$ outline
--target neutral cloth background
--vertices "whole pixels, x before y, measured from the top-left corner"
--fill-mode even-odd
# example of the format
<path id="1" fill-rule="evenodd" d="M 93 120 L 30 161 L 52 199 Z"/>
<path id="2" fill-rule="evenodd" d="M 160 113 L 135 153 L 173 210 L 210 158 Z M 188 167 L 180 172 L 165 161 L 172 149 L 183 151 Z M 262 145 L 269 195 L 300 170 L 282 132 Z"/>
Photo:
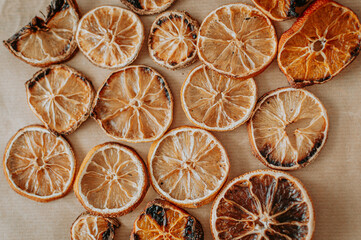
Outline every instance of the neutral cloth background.
<path id="1" fill-rule="evenodd" d="M 314 239 L 323 240 L 360 239 L 361 233 L 361 161 L 360 157 L 361 143 L 360 139 L 361 133 L 361 56 L 331 81 L 322 85 L 306 87 L 323 102 L 329 113 L 330 125 L 328 141 L 317 159 L 310 165 L 303 169 L 290 172 L 305 184 L 312 198 L 316 212 L 316 227 Z M 72 191 L 64 198 L 48 203 L 38 203 L 16 194 L 9 186 L 1 169 L 0 178 L 0 240 L 32 240 L 59 239 L 70 239 L 69 229 L 72 223 L 84 210 Z M 11 55 L 5 47 L 0 46 L 0 154 L 3 154 L 7 141 L 21 128 L 30 124 L 40 123 L 27 105 L 24 84 L 38 69 L 23 62 Z M 36 14 L 40 15 L 40 10 L 44 12 L 50 0 L 0 0 L 0 40 L 7 39 L 29 21 Z M 265 168 L 251 153 L 245 125 L 232 131 L 214 134 L 222 142 L 229 154 L 231 165 L 230 179 L 252 170 Z M 149 57 L 147 47 L 143 46 L 141 53 L 134 64 L 145 64 L 153 67 L 163 75 L 169 84 L 175 99 L 174 121 L 171 128 L 191 124 L 187 119 L 181 107 L 179 95 L 181 86 L 188 72 L 194 67 L 200 64 L 199 61 L 191 66 L 182 70 L 170 71 L 155 64 Z M 93 119 L 88 119 L 76 132 L 67 137 L 74 148 L 79 166 L 88 151 L 96 145 L 112 140 L 100 128 Z M 170 8 L 187 11 L 200 22 L 210 11 L 223 4 L 238 2 L 234 0 L 179 0 Z M 279 70 L 275 60 L 266 71 L 255 78 L 259 91 L 259 96 L 270 90 L 289 85 L 286 78 Z M 92 82 L 97 90 L 110 72 L 92 65 L 79 51 L 67 64 L 84 73 Z M 143 202 L 134 212 L 119 218 L 122 224 L 121 228 L 116 232 L 116 239 L 128 239 L 135 219 L 144 208 L 147 203 L 158 196 L 151 187 Z M 211 203 L 198 209 L 188 210 L 202 222 L 206 240 L 212 239 L 209 224 Z M 82 14 L 100 5 L 111 5 L 122 6 L 119 0 L 77 0 Z M 340 0 L 339 2 L 351 8 L 361 17 L 361 0 Z M 150 144 L 125 144 L 135 149 L 145 161 Z M 293 20 L 281 23 L 274 23 L 279 35 L 291 26 Z M 141 17 L 147 33 L 155 16 Z M 251 0 L 242 0 L 250 4 Z"/>

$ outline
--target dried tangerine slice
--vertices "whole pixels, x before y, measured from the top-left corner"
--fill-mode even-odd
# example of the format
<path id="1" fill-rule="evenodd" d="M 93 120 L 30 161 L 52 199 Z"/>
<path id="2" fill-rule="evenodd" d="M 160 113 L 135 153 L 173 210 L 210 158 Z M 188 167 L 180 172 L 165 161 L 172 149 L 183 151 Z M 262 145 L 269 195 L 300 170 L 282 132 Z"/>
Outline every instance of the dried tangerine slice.
<path id="1" fill-rule="evenodd" d="M 188 240 L 204 240 L 204 235 L 202 227 L 199 221 L 194 217 L 184 210 L 162 199 L 157 199 L 148 203 L 145 210 L 141 214 L 135 221 L 133 230 L 131 234 L 131 240 L 167 239 Z"/>
<path id="2" fill-rule="evenodd" d="M 244 80 L 234 79 L 221 74 L 203 65 L 201 65 L 192 70 L 183 84 L 181 91 L 181 100 L 183 109 L 188 119 L 196 125 L 202 128 L 212 131 L 229 131 L 239 126 L 249 119 L 257 100 L 257 90 L 255 82 L 252 78 Z"/>
<path id="3" fill-rule="evenodd" d="M 175 0 L 121 0 L 121 2 L 130 8 L 130 9 L 138 14 L 143 15 L 149 15 L 157 13 L 164 11 L 172 5 Z"/>
<path id="4" fill-rule="evenodd" d="M 303 89 L 285 88 L 281 88 L 265 94 L 264 96 L 260 98 L 256 106 L 253 114 L 248 124 L 248 129 L 249 137 L 253 152 L 258 159 L 267 166 L 274 169 L 285 170 L 294 170 L 307 165 L 315 159 L 321 150 L 325 143 L 328 135 L 329 123 L 326 109 L 319 100 L 311 93 Z"/>
<path id="5" fill-rule="evenodd" d="M 40 67 L 44 67 L 65 61 L 71 57 L 77 48 L 75 37 L 76 30 L 79 20 L 78 8 L 75 1 L 71 0 L 52 0 L 48 8 L 48 11 L 45 20 L 37 16 L 28 24 L 10 38 L 4 42 L 5 46 L 9 49 L 10 52 L 23 61 L 34 66 Z"/>
<path id="6" fill-rule="evenodd" d="M 145 66 L 129 66 L 111 74 L 98 91 L 92 116 L 100 125 L 107 134 L 113 138 L 129 142 L 148 142 L 153 141 L 161 137 L 169 127 L 173 118 L 173 98 L 169 88 L 163 77 L 152 68 Z"/>
<path id="7" fill-rule="evenodd" d="M 290 239 L 297 240 L 308 240 L 312 239 L 315 224 L 313 204 L 304 186 L 299 180 L 288 174 L 282 172 L 269 170 L 260 170 L 247 173 L 232 180 L 222 191 L 217 197 L 212 206 L 211 219 L 211 228 L 214 239 L 218 240 L 243 239 L 253 239 L 286 240 Z"/>
<path id="8" fill-rule="evenodd" d="M 88 59 L 94 64 L 100 67 L 112 69 L 116 68 L 120 68 L 130 64 L 135 60 L 139 53 L 144 39 L 144 28 L 142 23 L 137 15 L 130 11 L 119 7 L 111 6 L 101 6 L 90 11 L 81 18 L 76 35 L 76 38 L 79 48 Z"/>
<path id="9" fill-rule="evenodd" d="M 4 156 L 3 165 L 6 178 L 13 189 L 21 195 L 33 200 L 41 202 L 48 202 L 63 197 L 70 189 L 75 175 L 76 161 L 70 145 L 63 137 L 52 135 L 45 127 L 34 125 L 21 128 L 10 140 L 7 145 Z"/>
<path id="10" fill-rule="evenodd" d="M 211 68 L 223 74 L 237 78 L 249 78 L 255 76 L 265 70 L 275 57 L 277 50 L 277 38 L 276 33 L 271 21 L 257 8 L 245 4 L 240 3 L 222 6 L 211 12 L 204 20 L 201 25 L 197 43 L 198 55 L 201 61 Z"/>
<path id="11" fill-rule="evenodd" d="M 89 213 L 85 212 L 80 215 L 73 223 L 71 229 L 71 240 L 113 240 L 115 233 L 115 229 L 119 227 L 120 225 L 119 221 L 115 218 L 107 218 L 100 216 L 93 215 Z"/>
<path id="12" fill-rule="evenodd" d="M 361 45 L 361 24 L 356 14 L 349 9 L 335 2 L 328 0 L 317 0 L 309 7 L 291 28 L 282 35 L 279 44 L 278 63 L 281 70 L 287 77 L 291 85 L 295 87 L 303 87 L 309 85 L 323 83 L 329 80 L 335 76 L 352 62 L 359 53 Z"/>
<path id="13" fill-rule="evenodd" d="M 282 21 L 299 16 L 299 13 L 301 9 L 311 1 L 309 0 L 252 0 L 255 5 L 264 13 L 270 18 L 273 20 L 278 21 Z"/>
<path id="14" fill-rule="evenodd" d="M 178 69 L 192 64 L 196 59 L 197 54 L 196 49 L 197 38 L 199 25 L 197 21 L 192 18 L 187 12 L 173 11 L 169 11 L 162 14 L 156 18 L 151 27 L 148 44 L 150 55 L 155 62 L 169 69 Z"/>
<path id="15" fill-rule="evenodd" d="M 55 65 L 41 70 L 36 73 L 33 78 L 26 82 L 26 88 L 28 104 L 37 117 L 42 121 L 49 130 L 57 134 L 69 134 L 77 129 L 88 117 L 91 111 L 92 103 L 95 93 L 91 83 L 80 73 L 69 67 L 62 65 Z"/>
<path id="16" fill-rule="evenodd" d="M 124 215 L 134 210 L 142 201 L 148 189 L 148 180 L 145 166 L 143 162 L 136 152 L 129 148 L 118 143 L 109 142 L 94 147 L 86 156 L 81 165 L 77 176 L 74 183 L 74 191 L 77 197 L 86 210 L 94 214 L 103 216 L 112 217 Z"/>
<path id="17" fill-rule="evenodd" d="M 212 201 L 227 180 L 230 166 L 227 154 L 221 143 L 211 134 L 205 130 L 192 127 L 182 127 L 172 130 L 152 144 L 148 156 L 148 167 L 151 183 L 156 191 L 163 197 L 169 201 L 181 207 L 197 208 Z"/>

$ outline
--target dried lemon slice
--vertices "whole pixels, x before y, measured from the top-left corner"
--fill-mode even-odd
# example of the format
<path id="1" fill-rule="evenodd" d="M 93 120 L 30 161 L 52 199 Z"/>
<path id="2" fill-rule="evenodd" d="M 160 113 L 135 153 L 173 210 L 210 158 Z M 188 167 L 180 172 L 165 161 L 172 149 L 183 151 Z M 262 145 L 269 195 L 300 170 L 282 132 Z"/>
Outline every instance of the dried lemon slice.
<path id="1" fill-rule="evenodd" d="M 48 129 L 57 134 L 69 134 L 77 129 L 88 117 L 91 111 L 92 103 L 95 93 L 91 83 L 80 73 L 69 67 L 62 65 L 58 65 L 43 69 L 37 72 L 32 79 L 26 82 L 27 100 L 31 109 L 35 114 L 45 125 Z"/>
<path id="2" fill-rule="evenodd" d="M 52 0 L 52 1 L 48 8 L 48 12 L 45 20 L 39 17 L 33 18 L 31 22 L 3 43 L 10 51 L 14 55 L 25 62 L 34 66 L 44 67 L 67 60 L 71 57 L 77 48 L 77 44 L 75 40 L 75 34 L 79 19 L 78 9 L 75 1 L 71 0 Z"/>
<path id="3" fill-rule="evenodd" d="M 149 15 L 162 12 L 171 6 L 175 0 L 121 0 L 121 2 L 127 6 L 133 11 L 141 15 Z"/>
<path id="4" fill-rule="evenodd" d="M 350 9 L 330 0 L 317 0 L 310 6 L 291 28 L 282 35 L 279 42 L 278 63 L 281 70 L 287 77 L 290 84 L 295 87 L 303 87 L 308 85 L 325 83 L 334 77 L 351 63 L 360 52 L 361 44 L 361 24 L 356 14 Z"/>
<path id="5" fill-rule="evenodd" d="M 200 28 L 197 45 L 198 51 L 198 55 L 201 61 L 211 68 L 223 74 L 237 78 L 249 78 L 257 75 L 266 69 L 275 57 L 277 52 L 277 39 L 276 32 L 270 20 L 261 11 L 254 7 L 244 4 L 239 3 L 222 6 L 211 12 L 203 21 Z"/>
<path id="6" fill-rule="evenodd" d="M 176 69 L 188 66 L 196 60 L 196 45 L 199 25 L 197 21 L 192 18 L 187 12 L 173 11 L 169 11 L 162 14 L 156 18 L 151 27 L 148 44 L 150 55 L 155 62 L 169 69 Z"/>
<path id="7" fill-rule="evenodd" d="M 105 218 L 100 216 L 96 216 L 86 212 L 80 215 L 74 222 L 71 228 L 71 240 L 113 240 L 115 233 L 115 229 L 119 227 L 120 225 L 119 221 L 115 218 Z"/>
<path id="8" fill-rule="evenodd" d="M 119 7 L 111 6 L 101 6 L 90 11 L 81 18 L 76 35 L 76 38 L 79 48 L 88 59 L 94 64 L 100 67 L 113 69 L 123 67 L 133 62 L 139 54 L 144 38 L 144 29 L 142 23 L 137 15 L 130 11 Z"/>
<path id="9" fill-rule="evenodd" d="M 145 209 L 135 221 L 130 240 L 168 239 L 187 240 L 204 240 L 204 235 L 202 227 L 199 221 L 194 217 L 184 210 L 178 207 L 173 205 L 166 201 L 161 199 L 157 199 L 148 203 Z"/>
<path id="10" fill-rule="evenodd" d="M 172 130 L 152 144 L 148 156 L 148 168 L 152 185 L 157 192 L 163 197 L 169 201 L 179 206 L 193 208 L 199 207 L 212 201 L 227 179 L 230 165 L 226 151 L 218 140 L 211 134 L 205 130 L 191 127 L 181 127 Z"/>
<path id="11" fill-rule="evenodd" d="M 327 112 L 321 102 L 314 95 L 304 89 L 282 88 L 267 93 L 259 99 L 248 125 L 248 132 L 253 152 L 258 159 L 267 166 L 271 168 L 283 170 L 294 170 L 305 166 L 315 159 L 326 142 L 329 125 Z"/>
<path id="12" fill-rule="evenodd" d="M 302 9 L 303 8 L 311 1 L 309 0 L 252 0 L 255 5 L 264 13 L 270 18 L 273 20 L 278 21 L 283 21 L 292 18 L 298 17 Z"/>
<path id="13" fill-rule="evenodd" d="M 304 186 L 299 180 L 288 174 L 282 172 L 269 170 L 258 170 L 240 176 L 232 180 L 222 191 L 217 197 L 212 206 L 211 219 L 211 228 L 214 240 L 245 239 L 249 240 L 253 239 L 286 240 L 290 239 L 295 240 L 308 240 L 312 239 L 315 224 L 313 204 Z"/>
<path id="14" fill-rule="evenodd" d="M 116 139 L 131 142 L 148 142 L 153 141 L 161 137 L 169 127 L 173 118 L 173 99 L 169 88 L 163 77 L 150 67 L 144 66 L 129 66 L 111 74 L 98 91 L 92 115 L 108 135 Z"/>
<path id="15" fill-rule="evenodd" d="M 63 197 L 70 189 L 75 173 L 76 161 L 71 147 L 65 139 L 59 136 L 52 135 L 45 127 L 34 125 L 21 128 L 10 140 L 5 151 L 3 164 L 5 175 L 11 187 L 19 194 L 33 200 L 41 202 L 46 202 Z"/>
<path id="16" fill-rule="evenodd" d="M 229 131 L 239 126 L 249 119 L 257 100 L 257 91 L 255 82 L 252 78 L 244 80 L 234 79 L 221 74 L 202 65 L 192 70 L 183 84 L 181 91 L 181 100 L 183 109 L 188 119 L 196 125 L 202 128 L 213 131 Z"/>
<path id="17" fill-rule="evenodd" d="M 111 217 L 124 215 L 134 210 L 142 201 L 148 189 L 148 180 L 145 165 L 136 152 L 129 148 L 118 143 L 104 143 L 93 148 L 86 156 L 82 163 L 74 183 L 74 191 L 77 197 L 86 210 L 94 214 Z"/>

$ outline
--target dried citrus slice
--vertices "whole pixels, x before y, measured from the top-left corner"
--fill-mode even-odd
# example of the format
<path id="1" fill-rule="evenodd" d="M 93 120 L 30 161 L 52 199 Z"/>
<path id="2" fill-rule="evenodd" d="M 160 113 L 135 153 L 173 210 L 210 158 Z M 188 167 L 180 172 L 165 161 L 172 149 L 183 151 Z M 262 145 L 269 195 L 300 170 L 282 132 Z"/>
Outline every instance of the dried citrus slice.
<path id="1" fill-rule="evenodd" d="M 198 220 L 184 210 L 175 206 L 164 200 L 158 199 L 148 203 L 145 210 L 141 214 L 135 221 L 133 230 L 131 234 L 131 240 L 167 239 L 188 240 L 203 240 L 204 236 L 202 226 Z"/>
<path id="2" fill-rule="evenodd" d="M 121 2 L 130 8 L 130 9 L 138 14 L 143 15 L 149 15 L 162 12 L 163 11 L 170 7 L 175 0 L 121 0 Z"/>
<path id="3" fill-rule="evenodd" d="M 196 60 L 197 53 L 196 52 L 196 47 L 198 31 L 199 26 L 197 21 L 192 18 L 187 12 L 173 11 L 169 11 L 162 14 L 156 18 L 151 27 L 148 44 L 150 55 L 155 62 L 169 69 L 176 69 L 188 66 Z"/>
<path id="4" fill-rule="evenodd" d="M 288 174 L 281 172 L 269 170 L 258 170 L 240 176 L 232 180 L 222 191 L 217 197 L 213 204 L 211 215 L 211 228 L 214 239 L 218 240 L 239 239 L 249 240 L 253 239 L 284 240 L 308 240 L 312 239 L 315 223 L 313 205 L 309 196 L 304 186 L 299 180 Z"/>
<path id="5" fill-rule="evenodd" d="M 221 74 L 203 65 L 201 65 L 192 70 L 183 84 L 181 91 L 181 100 L 183 109 L 188 119 L 196 125 L 202 128 L 213 131 L 229 131 L 239 126 L 249 119 L 257 100 L 257 91 L 255 81 L 251 78 L 244 80 L 234 79 Z"/>
<path id="6" fill-rule="evenodd" d="M 128 213 L 135 209 L 142 201 L 148 189 L 148 183 L 145 165 L 135 151 L 118 143 L 105 143 L 95 147 L 88 153 L 83 161 L 78 174 L 75 180 L 74 187 L 74 191 L 77 197 L 86 210 L 94 214 L 112 217 L 115 216 L 120 216 Z"/>
<path id="7" fill-rule="evenodd" d="M 46 202 L 63 197 L 70 189 L 75 173 L 76 161 L 71 147 L 65 139 L 60 136 L 56 136 L 52 134 L 44 127 L 35 125 L 31 125 L 20 129 L 10 140 L 7 145 L 4 156 L 3 164 L 5 175 L 11 187 L 19 194 L 33 200 L 41 202 Z"/>
<path id="8" fill-rule="evenodd" d="M 45 20 L 37 16 L 28 24 L 10 38 L 4 42 L 5 45 L 9 50 L 14 55 L 25 62 L 34 66 L 44 67 L 67 60 L 71 57 L 77 48 L 77 44 L 75 38 L 76 29 L 79 21 L 78 9 L 75 1 L 71 0 L 52 0 L 52 1 L 48 8 L 48 12 Z"/>
<path id="9" fill-rule="evenodd" d="M 299 13 L 301 9 L 311 1 L 309 0 L 252 0 L 255 5 L 264 13 L 270 18 L 273 20 L 278 21 L 282 21 L 299 16 Z"/>
<path id="10" fill-rule="evenodd" d="M 130 11 L 119 7 L 111 6 L 101 6 L 92 10 L 83 16 L 79 22 L 76 38 L 79 48 L 88 59 L 94 64 L 100 67 L 112 69 L 126 66 L 133 62 L 137 57 L 142 45 L 144 38 L 144 28 L 142 23 L 137 15 Z"/>
<path id="11" fill-rule="evenodd" d="M 282 35 L 279 44 L 278 63 L 281 70 L 287 77 L 291 85 L 295 87 L 303 87 L 309 85 L 323 83 L 329 80 L 336 75 L 351 63 L 359 53 L 361 44 L 361 24 L 355 13 L 349 9 L 335 2 L 327 0 L 316 0 L 304 13 L 291 28 Z"/>
<path id="12" fill-rule="evenodd" d="M 232 77 L 241 78 L 247 78 L 252 77 L 262 72 L 272 61 L 276 55 L 277 49 L 277 38 L 276 33 L 271 21 L 259 10 L 254 7 L 245 4 L 238 3 L 223 6 L 213 11 L 206 17 L 201 25 L 197 45 L 199 58 L 209 67 L 221 73 Z"/>
<path id="13" fill-rule="evenodd" d="M 92 115 L 108 135 L 116 139 L 131 142 L 148 142 L 153 141 L 161 137 L 169 127 L 173 118 L 173 99 L 169 88 L 163 77 L 150 67 L 144 66 L 129 66 L 111 74 L 98 91 Z"/>
<path id="14" fill-rule="evenodd" d="M 172 130 L 156 141 L 152 144 L 148 156 L 148 166 L 151 182 L 154 188 L 162 197 L 175 204 L 182 207 L 197 208 L 212 201 L 227 180 L 230 165 L 226 151 L 219 141 L 211 134 L 205 130 L 192 127 L 181 127 Z"/>
<path id="15" fill-rule="evenodd" d="M 294 170 L 307 165 L 316 158 L 326 141 L 328 132 L 329 125 L 327 111 L 320 101 L 314 95 L 304 89 L 282 88 L 267 93 L 259 99 L 254 112 L 248 124 L 248 132 L 253 152 L 258 159 L 267 166 L 271 168 L 283 170 Z"/>
<path id="16" fill-rule="evenodd" d="M 26 82 L 27 100 L 31 109 L 35 114 L 45 125 L 49 130 L 57 134 L 68 134 L 76 130 L 88 117 L 90 113 L 93 99 L 95 94 L 91 83 L 80 73 L 69 67 L 62 65 L 55 65 L 41 70 L 36 73 L 33 78 Z"/>
<path id="17" fill-rule="evenodd" d="M 86 212 L 80 215 L 75 221 L 72 225 L 71 230 L 71 240 L 114 240 L 114 235 L 115 229 L 119 227 L 120 225 L 119 221 L 115 218 L 105 218 L 101 216 L 96 216 Z"/>

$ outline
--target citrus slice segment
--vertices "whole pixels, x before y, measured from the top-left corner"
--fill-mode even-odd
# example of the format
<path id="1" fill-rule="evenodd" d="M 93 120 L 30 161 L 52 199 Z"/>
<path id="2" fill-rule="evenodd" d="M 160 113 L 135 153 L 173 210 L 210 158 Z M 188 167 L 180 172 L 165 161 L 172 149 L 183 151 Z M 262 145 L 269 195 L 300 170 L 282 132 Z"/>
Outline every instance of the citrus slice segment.
<path id="1" fill-rule="evenodd" d="M 187 12 L 173 11 L 169 11 L 162 14 L 156 18 L 151 27 L 148 44 L 150 55 L 155 62 L 169 69 L 178 69 L 192 64 L 196 59 L 197 54 L 196 51 L 196 46 L 199 26 L 198 22 L 191 17 Z"/>
<path id="2" fill-rule="evenodd" d="M 255 5 L 264 13 L 270 18 L 273 20 L 278 21 L 282 21 L 299 16 L 300 10 L 311 1 L 309 0 L 252 0 Z"/>
<path id="3" fill-rule="evenodd" d="M 156 141 L 152 144 L 148 156 L 148 166 L 151 182 L 154 188 L 162 197 L 175 204 L 182 207 L 197 208 L 212 201 L 227 180 L 230 166 L 227 154 L 224 148 L 218 140 L 210 133 L 202 129 L 191 127 L 182 127 L 172 130 Z"/>
<path id="4" fill-rule="evenodd" d="M 33 78 L 26 82 L 26 90 L 28 103 L 31 109 L 35 114 L 44 124 L 49 130 L 57 134 L 69 134 L 77 129 L 88 117 L 90 113 L 95 92 L 90 82 L 80 73 L 69 67 L 62 65 L 55 65 L 41 70 L 36 73 Z"/>
<path id="5" fill-rule="evenodd" d="M 181 101 L 183 109 L 187 117 L 191 122 L 200 127 L 212 131 L 229 131 L 239 126 L 249 119 L 257 100 L 257 90 L 255 82 L 252 78 L 241 80 L 228 77 L 217 72 L 203 65 L 201 65 L 192 70 L 183 84 L 181 91 Z"/>
<path id="6" fill-rule="evenodd" d="M 46 202 L 63 197 L 70 189 L 75 175 L 76 161 L 71 147 L 67 141 L 60 136 L 56 136 L 52 134 L 44 127 L 35 125 L 31 125 L 20 129 L 10 140 L 7 145 L 4 156 L 3 165 L 6 178 L 13 189 L 21 195 L 33 200 L 41 202 Z"/>
<path id="7" fill-rule="evenodd" d="M 162 12 L 171 6 L 175 0 L 121 0 L 121 2 L 130 8 L 130 9 L 138 14 L 143 15 L 149 15 Z"/>
<path id="8" fill-rule="evenodd" d="M 153 141 L 161 137 L 169 127 L 173 118 L 173 98 L 169 88 L 163 77 L 152 68 L 145 66 L 129 66 L 111 74 L 98 91 L 92 115 L 106 133 L 111 137 L 119 140 L 136 143 L 137 142 L 148 142 Z"/>
<path id="9" fill-rule="evenodd" d="M 136 152 L 129 148 L 118 143 L 109 142 L 94 147 L 86 156 L 82 163 L 74 183 L 74 191 L 80 202 L 86 210 L 94 214 L 103 216 L 112 217 L 124 215 L 134 210 L 142 201 L 148 189 L 148 180 L 145 166 L 143 162 Z"/>
<path id="10" fill-rule="evenodd" d="M 211 215 L 211 228 L 214 239 L 218 240 L 239 239 L 252 239 L 287 240 L 291 239 L 296 240 L 308 240 L 312 239 L 315 224 L 313 204 L 304 186 L 299 180 L 288 174 L 282 172 L 269 170 L 259 170 L 253 172 L 247 173 L 232 180 L 221 192 L 213 203 Z"/>
<path id="11" fill-rule="evenodd" d="M 11 53 L 23 61 L 34 66 L 40 67 L 44 67 L 67 60 L 71 57 L 77 48 L 77 44 L 75 38 L 76 29 L 79 21 L 78 9 L 75 1 L 71 0 L 52 0 L 48 8 L 46 20 L 36 16 L 29 24 L 25 26 L 18 32 L 3 43 L 8 48 Z"/>
<path id="12" fill-rule="evenodd" d="M 188 240 L 204 240 L 204 235 L 202 227 L 199 221 L 194 217 L 182 209 L 177 207 L 166 201 L 161 199 L 157 199 L 148 203 L 145 209 L 135 221 L 133 230 L 131 234 L 131 240 L 167 239 Z"/>
<path id="13" fill-rule="evenodd" d="M 94 64 L 99 67 L 112 69 L 116 68 L 120 68 L 130 64 L 135 60 L 139 53 L 144 39 L 144 28 L 142 23 L 137 15 L 130 11 L 119 7 L 111 6 L 101 6 L 90 11 L 82 17 L 79 23 L 76 38 L 79 48 L 88 59 Z"/>
<path id="14" fill-rule="evenodd" d="M 314 95 L 304 89 L 282 88 L 267 93 L 259 99 L 252 116 L 248 124 L 248 129 L 249 137 L 253 152 L 258 159 L 267 166 L 274 169 L 287 170 L 294 170 L 306 166 L 315 159 L 325 144 L 328 135 L 329 123 L 326 109 L 319 100 Z"/>
<path id="15" fill-rule="evenodd" d="M 359 53 L 361 44 L 361 24 L 356 14 L 349 9 L 335 2 L 328 0 L 317 0 L 309 7 L 291 28 L 282 35 L 279 44 L 278 63 L 281 70 L 287 77 L 291 85 L 295 87 L 303 87 L 309 85 L 323 83 L 329 80 L 335 76 L 352 62 Z"/>
<path id="16" fill-rule="evenodd" d="M 96 216 L 86 212 L 80 215 L 73 223 L 71 229 L 71 240 L 113 240 L 115 233 L 115 229 L 119 227 L 120 225 L 119 221 L 115 218 L 105 218 L 100 216 Z"/>
<path id="17" fill-rule="evenodd" d="M 198 55 L 201 61 L 211 68 L 223 74 L 237 78 L 247 78 L 255 76 L 265 70 L 275 57 L 277 50 L 277 38 L 276 33 L 271 21 L 259 10 L 254 7 L 244 4 L 232 4 L 223 6 L 211 12 L 204 20 L 201 25 L 197 43 Z"/>

